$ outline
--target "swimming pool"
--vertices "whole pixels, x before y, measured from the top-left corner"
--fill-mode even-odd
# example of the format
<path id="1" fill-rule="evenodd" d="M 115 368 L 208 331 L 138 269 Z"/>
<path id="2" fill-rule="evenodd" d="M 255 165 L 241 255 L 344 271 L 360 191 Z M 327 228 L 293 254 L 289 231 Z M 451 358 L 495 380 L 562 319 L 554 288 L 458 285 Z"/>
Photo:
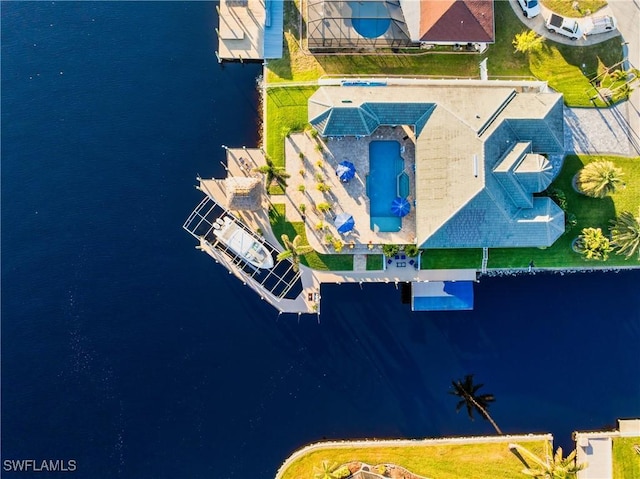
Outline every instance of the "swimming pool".
<path id="1" fill-rule="evenodd" d="M 379 37 L 387 31 L 391 23 L 391 19 L 385 7 L 384 2 L 378 1 L 361 2 L 351 1 L 348 4 L 352 12 L 352 27 L 362 36 L 371 39 Z"/>
<path id="2" fill-rule="evenodd" d="M 402 219 L 391 213 L 391 204 L 398 195 L 398 175 L 404 171 L 404 161 L 400 154 L 400 143 L 396 141 L 372 141 L 369 145 L 369 174 L 367 178 L 367 192 L 370 202 L 370 227 L 372 231 L 389 232 L 395 232 L 400 230 L 402 225 Z"/>

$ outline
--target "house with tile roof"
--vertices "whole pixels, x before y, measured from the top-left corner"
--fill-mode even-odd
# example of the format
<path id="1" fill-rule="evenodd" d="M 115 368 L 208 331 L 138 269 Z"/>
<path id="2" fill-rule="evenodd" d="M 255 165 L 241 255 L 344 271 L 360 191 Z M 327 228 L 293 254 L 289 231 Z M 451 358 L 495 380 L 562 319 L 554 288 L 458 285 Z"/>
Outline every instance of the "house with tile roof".
<path id="1" fill-rule="evenodd" d="M 323 86 L 310 97 L 308 105 L 309 121 L 323 137 L 356 136 L 370 138 L 379 126 L 408 125 L 413 133 L 415 145 L 415 184 L 411 185 L 416 213 L 415 240 L 419 248 L 549 247 L 564 231 L 564 211 L 549 198 L 535 195 L 548 187 L 558 172 L 564 151 L 563 138 L 563 95 L 548 90 L 543 83 L 535 87 L 514 84 L 495 86 L 479 82 L 471 82 L 456 84 L 434 82 L 427 86 Z M 559 159 L 553 168 L 552 157 Z"/>
<path id="2" fill-rule="evenodd" d="M 411 41 L 430 44 L 477 44 L 486 45 L 495 41 L 495 29 L 493 0 L 399 0 L 407 23 L 407 27 Z"/>
<path id="3" fill-rule="evenodd" d="M 307 0 L 306 5 L 306 34 L 308 48 L 314 50 L 344 48 L 372 48 L 399 47 L 422 44 L 470 45 L 478 50 L 495 41 L 494 11 L 493 0 Z"/>

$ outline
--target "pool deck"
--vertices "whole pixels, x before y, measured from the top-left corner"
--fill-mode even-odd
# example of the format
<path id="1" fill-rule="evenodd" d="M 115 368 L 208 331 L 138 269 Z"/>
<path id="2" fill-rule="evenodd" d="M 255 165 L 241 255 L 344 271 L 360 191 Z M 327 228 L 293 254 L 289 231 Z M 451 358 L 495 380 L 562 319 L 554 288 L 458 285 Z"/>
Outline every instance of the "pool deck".
<path id="1" fill-rule="evenodd" d="M 369 202 L 366 192 L 366 177 L 369 172 L 369 145 L 370 141 L 397 140 L 404 149 L 401 155 L 405 161 L 405 172 L 409 178 L 410 189 L 409 202 L 413 204 L 415 180 L 414 170 L 415 154 L 415 139 L 410 129 L 399 126 L 395 128 L 381 126 L 372 136 L 358 139 L 353 137 L 328 139 L 318 137 L 314 139 L 305 133 L 292 134 L 285 141 L 285 150 L 287 171 L 291 176 L 287 190 L 288 203 L 294 208 L 287 208 L 287 220 L 292 221 L 301 221 L 302 216 L 298 205 L 306 204 L 305 219 L 308 241 L 318 251 L 324 253 L 335 253 L 334 248 L 323 240 L 328 233 L 335 238 L 340 238 L 346 245 L 353 244 L 353 250 L 360 252 L 370 252 L 368 244 L 377 245 L 393 243 L 400 244 L 415 243 L 415 208 L 411 209 L 410 213 L 402 219 L 402 229 L 397 232 L 375 232 L 370 229 Z M 332 222 L 335 216 L 343 212 L 351 214 L 355 221 L 355 227 L 353 231 L 345 235 L 338 233 Z M 356 167 L 356 176 L 347 183 L 342 183 L 335 173 L 337 165 L 344 160 L 351 161 Z M 317 191 L 316 174 L 322 175 L 324 182 L 332 188 L 327 194 Z M 329 212 L 323 213 L 314 208 L 321 203 L 328 203 L 333 207 Z M 327 227 L 320 231 L 315 228 L 321 222 Z M 305 186 L 305 193 L 298 190 L 301 184 Z M 322 145 L 323 151 L 317 151 L 317 145 Z M 301 151 L 305 160 L 298 158 Z M 305 170 L 304 177 L 300 171 Z"/>
<path id="2" fill-rule="evenodd" d="M 304 266 L 300 267 L 303 291 L 297 299 L 274 300 L 258 288 L 253 288 L 282 313 L 320 313 L 320 288 L 323 283 L 398 283 L 416 281 L 476 281 L 476 269 L 438 270 L 421 270 L 411 266 L 406 259 L 406 266 L 399 266 L 397 261 L 387 264 L 385 270 L 366 271 L 366 254 L 382 254 L 381 245 L 375 245 L 371 250 L 368 244 L 369 238 L 373 241 L 383 241 L 391 235 L 404 241 L 406 233 L 375 233 L 370 230 L 368 215 L 365 209 L 353 214 L 355 219 L 363 224 L 362 232 L 353 239 L 358 241 L 353 248 L 346 245 L 342 253 L 354 255 L 354 271 L 317 271 Z M 286 194 L 263 199 L 263 208 L 256 211 L 233 212 L 253 231 L 260 229 L 265 239 L 274 246 L 281 250 L 280 243 L 271 230 L 268 209 L 270 204 L 285 204 L 288 221 L 301 221 L 300 214 L 294 205 L 305 196 L 297 190 L 292 180 Z M 226 148 L 227 174 L 231 176 L 246 176 L 263 177 L 261 173 L 255 172 L 254 169 L 266 163 L 263 150 L 254 148 Z M 223 179 L 199 179 L 198 188 L 217 203 L 224 207 L 227 203 L 227 195 Z M 366 206 L 363 196 L 349 199 L 349 194 L 352 190 L 347 191 L 332 170 L 327 170 L 332 174 L 325 177 L 336 182 L 334 193 L 338 204 L 342 206 L 350 201 L 357 205 Z M 349 152 L 354 156 L 354 146 L 361 149 L 357 156 L 361 157 L 360 153 L 367 152 L 364 156 L 368 158 L 368 142 L 361 140 L 351 140 L 351 147 L 348 140 L 332 141 L 340 145 L 336 148 L 330 142 L 332 155 Z M 305 144 L 311 154 L 319 155 L 312 145 L 316 142 L 302 134 L 298 134 L 306 137 Z M 406 170 L 410 169 L 407 155 L 413 155 L 413 150 L 409 148 L 410 140 L 405 150 Z M 291 139 L 287 140 L 287 148 L 294 148 L 296 139 L 301 140 L 295 135 L 291 135 Z M 325 248 L 327 247 L 316 241 L 314 233 L 309 233 L 309 244 L 317 244 Z M 362 184 L 357 190 L 362 195 L 366 195 Z M 317 197 L 326 201 L 320 192 L 313 190 Z M 355 185 L 360 184 L 354 179 L 350 184 Z M 366 243 L 358 240 L 364 235 Z M 295 161 L 301 163 L 295 152 Z M 200 247 L 206 250 L 206 245 L 201 243 Z M 401 139 L 405 135 L 397 132 Z M 297 170 L 295 174 L 302 179 Z M 378 139 L 373 135 L 372 140 Z"/>

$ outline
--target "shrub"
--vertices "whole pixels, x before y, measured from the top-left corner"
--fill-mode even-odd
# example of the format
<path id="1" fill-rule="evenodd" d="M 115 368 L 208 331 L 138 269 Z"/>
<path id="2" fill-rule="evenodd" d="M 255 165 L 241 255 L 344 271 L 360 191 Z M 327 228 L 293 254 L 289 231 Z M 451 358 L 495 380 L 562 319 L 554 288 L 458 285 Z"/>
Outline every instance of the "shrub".
<path id="1" fill-rule="evenodd" d="M 316 182 L 320 183 L 324 182 L 324 176 L 322 173 L 317 172 L 314 176 Z"/>
<path id="2" fill-rule="evenodd" d="M 589 260 L 604 261 L 608 259 L 608 255 L 613 249 L 608 238 L 605 237 L 600 228 L 584 228 L 580 236 L 579 235 L 575 244 L 575 249 L 584 256 L 585 259 Z"/>
<path id="3" fill-rule="evenodd" d="M 307 172 L 303 169 L 300 169 L 299 172 L 300 176 L 304 177 L 306 173 Z"/>
<path id="4" fill-rule="evenodd" d="M 615 166 L 613 162 L 601 160 L 589 163 L 579 171 L 577 175 L 576 186 L 580 192 L 588 196 L 596 198 L 603 198 L 615 192 L 626 185 L 622 180 L 623 173 L 621 169 Z"/>
<path id="5" fill-rule="evenodd" d="M 299 207 L 300 212 L 304 215 L 306 211 L 306 204 L 302 203 L 304 204 L 300 204 Z"/>
<path id="6" fill-rule="evenodd" d="M 314 148 L 315 148 L 316 151 L 322 153 L 324 150 L 324 148 L 322 144 L 321 143 L 317 143 Z"/>
<path id="7" fill-rule="evenodd" d="M 298 155 L 300 160 L 303 161 L 304 161 L 304 159 L 305 157 L 303 152 L 301 150 Z"/>
<path id="8" fill-rule="evenodd" d="M 302 192 L 303 194 L 306 190 L 306 189 L 305 185 L 302 184 L 298 186 L 298 191 Z"/>
<path id="9" fill-rule="evenodd" d="M 318 160 L 316 163 L 316 166 L 321 169 L 324 167 L 324 162 L 322 160 Z"/>
<path id="10" fill-rule="evenodd" d="M 344 479 L 351 475 L 351 472 L 346 464 L 336 469 L 332 474 L 335 479 Z"/>
<path id="11" fill-rule="evenodd" d="M 327 233 L 326 235 L 325 233 L 324 240 L 325 244 L 330 244 L 333 242 L 334 238 L 332 234 L 331 233 Z"/>
<path id="12" fill-rule="evenodd" d="M 416 245 L 410 244 L 405 246 L 404 250 L 408 257 L 414 257 L 418 255 L 420 250 L 419 249 Z"/>
<path id="13" fill-rule="evenodd" d="M 317 130 L 315 128 L 311 128 L 309 131 L 309 134 L 312 139 L 316 139 L 317 138 L 319 134 Z"/>
<path id="14" fill-rule="evenodd" d="M 392 257 L 398 254 L 399 250 L 399 246 L 395 244 L 385 244 L 382 249 L 384 255 L 388 257 Z"/>
<path id="15" fill-rule="evenodd" d="M 319 221 L 319 222 L 315 224 L 314 228 L 316 229 L 314 230 L 320 231 L 324 230 L 326 226 L 325 225 L 323 221 Z"/>
<path id="16" fill-rule="evenodd" d="M 331 206 L 329 203 L 323 202 L 321 204 L 320 202 L 317 206 L 318 211 L 325 213 L 329 212 L 331 210 Z"/>
<path id="17" fill-rule="evenodd" d="M 551 187 L 546 190 L 547 196 L 551 198 L 566 214 L 567 211 L 567 204 L 566 195 L 564 191 L 557 188 Z"/>
<path id="18" fill-rule="evenodd" d="M 317 183 L 317 190 L 324 193 L 324 192 L 328 192 L 332 190 L 331 189 L 330 185 L 320 182 L 322 183 Z"/>
<path id="19" fill-rule="evenodd" d="M 342 240 L 338 239 L 333 239 L 332 243 L 334 248 L 337 253 L 339 253 L 342 251 L 344 244 Z"/>

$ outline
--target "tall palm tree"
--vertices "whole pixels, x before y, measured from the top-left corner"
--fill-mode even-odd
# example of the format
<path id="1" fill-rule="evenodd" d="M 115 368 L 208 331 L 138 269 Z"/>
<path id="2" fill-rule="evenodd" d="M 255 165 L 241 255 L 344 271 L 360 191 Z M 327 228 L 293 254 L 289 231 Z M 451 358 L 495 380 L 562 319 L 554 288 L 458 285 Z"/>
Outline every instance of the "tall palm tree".
<path id="1" fill-rule="evenodd" d="M 617 249 L 616 254 L 624 254 L 627 259 L 634 255 L 637 251 L 639 261 L 640 259 L 640 208 L 639 210 L 639 216 L 635 217 L 628 211 L 622 211 L 615 220 L 611 220 L 611 224 L 610 229 L 612 241 Z"/>
<path id="2" fill-rule="evenodd" d="M 302 239 L 300 235 L 296 235 L 292 242 L 286 233 L 281 236 L 281 237 L 285 250 L 278 254 L 277 259 L 279 261 L 290 258 L 293 264 L 294 271 L 298 271 L 299 267 L 300 257 L 312 252 L 313 248 L 309 245 L 301 245 L 300 243 Z"/>
<path id="3" fill-rule="evenodd" d="M 274 180 L 284 189 L 287 185 L 286 179 L 291 176 L 286 172 L 285 168 L 275 165 L 272 159 L 267 155 L 265 155 L 266 164 L 262 166 L 256 168 L 255 167 L 253 171 L 259 172 L 265 174 L 265 180 L 267 190 Z"/>
<path id="4" fill-rule="evenodd" d="M 625 185 L 622 179 L 623 173 L 621 169 L 615 166 L 613 162 L 601 160 L 589 163 L 578 172 L 576 184 L 579 191 L 588 196 L 596 198 L 603 198 L 608 195 L 614 193 Z"/>
<path id="5" fill-rule="evenodd" d="M 577 473 L 587 467 L 587 463 L 578 464 L 575 460 L 576 456 L 576 450 L 572 451 L 566 458 L 563 458 L 561 446 L 554 455 L 550 443 L 546 440 L 544 443 L 543 458 L 538 456 L 519 444 L 509 444 L 509 449 L 518 454 L 525 464 L 524 474 L 537 479 L 576 479 Z M 528 459 L 532 464 L 527 463 Z"/>
<path id="6" fill-rule="evenodd" d="M 474 421 L 473 412 L 475 410 L 484 418 L 490 422 L 499 435 L 503 435 L 502 431 L 491 417 L 487 411 L 489 404 L 495 401 L 494 394 L 477 394 L 477 392 L 484 384 L 473 384 L 473 374 L 465 376 L 464 381 L 452 381 L 453 390 L 448 393 L 462 398 L 458 403 L 456 407 L 456 412 L 459 412 L 465 405 L 469 416 Z"/>
<path id="7" fill-rule="evenodd" d="M 514 46 L 516 52 L 527 54 L 533 52 L 537 52 L 541 50 L 545 41 L 545 37 L 538 35 L 533 29 L 528 31 L 524 31 L 515 35 L 512 45 Z"/>

